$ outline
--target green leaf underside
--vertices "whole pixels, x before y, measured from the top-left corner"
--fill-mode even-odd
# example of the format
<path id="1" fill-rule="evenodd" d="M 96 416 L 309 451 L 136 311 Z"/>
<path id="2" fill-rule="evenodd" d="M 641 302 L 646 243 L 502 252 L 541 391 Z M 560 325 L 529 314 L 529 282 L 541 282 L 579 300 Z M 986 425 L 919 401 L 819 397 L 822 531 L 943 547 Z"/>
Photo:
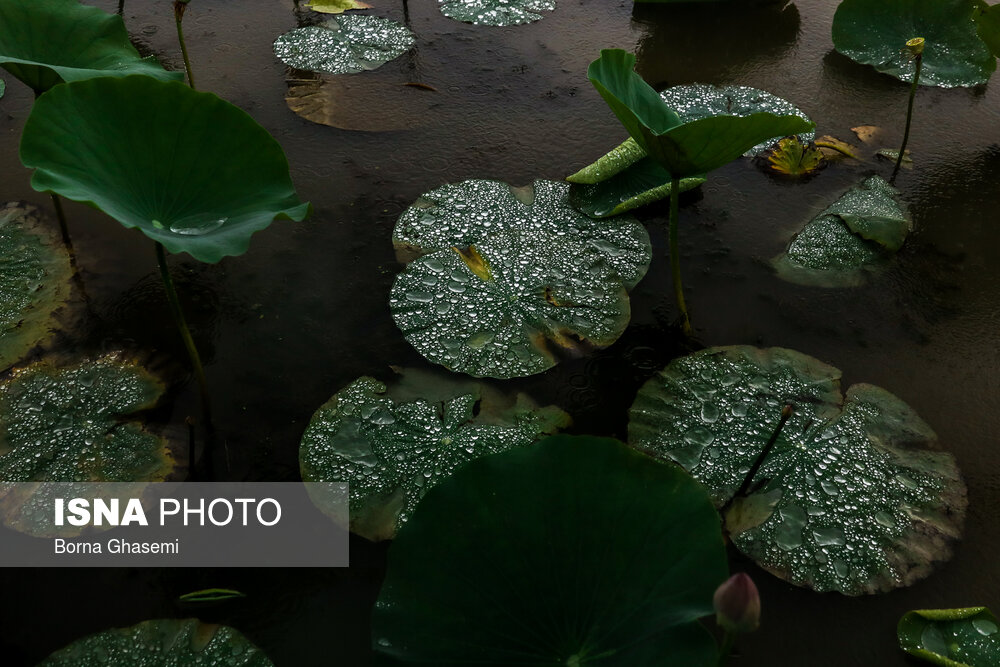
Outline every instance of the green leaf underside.
<path id="1" fill-rule="evenodd" d="M 554 406 L 538 408 L 522 394 L 509 406 L 490 388 L 471 382 L 450 381 L 450 389 L 440 396 L 400 400 L 379 381 L 364 376 L 343 389 L 315 413 L 303 437 L 300 449 L 300 465 L 304 482 L 348 482 L 350 487 L 351 530 L 373 541 L 393 538 L 398 526 L 406 522 L 425 493 L 469 460 L 529 444 L 569 423 L 568 415 Z"/>
<path id="2" fill-rule="evenodd" d="M 619 215 L 646 205 L 669 197 L 672 186 L 669 175 L 654 159 L 645 157 L 623 171 L 600 183 L 583 185 L 574 183 L 569 189 L 569 201 L 577 209 L 593 218 L 606 218 Z M 679 192 L 683 192 L 696 188 L 707 180 L 703 177 L 693 177 L 680 180 Z"/>
<path id="3" fill-rule="evenodd" d="M 412 46 L 415 40 L 413 33 L 407 27 L 392 20 L 375 16 L 350 14 L 329 19 L 321 25 L 297 28 L 279 37 L 274 43 L 274 53 L 282 62 L 296 69 L 337 74 L 352 74 L 375 69 L 407 52 Z"/>
<path id="4" fill-rule="evenodd" d="M 465 247 L 480 243 L 496 233 L 513 230 L 538 238 L 540 242 L 559 244 L 565 239 L 579 243 L 602 253 L 630 290 L 643 278 L 651 260 L 651 247 L 647 230 L 631 216 L 598 222 L 574 209 L 568 202 L 569 186 L 565 183 L 537 179 L 530 187 L 514 189 L 499 181 L 469 180 L 446 185 L 423 195 L 400 216 L 393 233 L 393 243 L 400 249 L 425 253 L 453 247 Z"/>
<path id="5" fill-rule="evenodd" d="M 372 6 L 358 0 L 311 0 L 307 4 L 302 5 L 317 12 L 332 14 L 338 14 L 348 10 L 362 9 L 370 9 Z"/>
<path id="6" fill-rule="evenodd" d="M 974 17 L 976 24 L 977 33 L 980 38 L 987 46 L 995 57 L 1000 57 L 1000 4 L 991 6 L 988 5 L 984 2 L 979 2 L 975 12 Z"/>
<path id="7" fill-rule="evenodd" d="M 658 463 L 611 440 L 589 437 L 554 436 L 537 444 L 474 460 L 428 493 L 412 519 L 402 527 L 389 552 L 388 572 L 373 615 L 373 648 L 405 662 L 430 664 L 525 665 L 588 665 L 642 667 L 665 664 L 706 667 L 715 663 L 717 650 L 710 636 L 694 619 L 711 612 L 711 594 L 727 573 L 717 516 L 702 488 L 677 468 Z"/>
<path id="8" fill-rule="evenodd" d="M 910 38 L 923 37 L 925 41 L 920 84 L 940 87 L 973 86 L 986 83 L 996 68 L 996 60 L 977 33 L 972 18 L 976 0 L 844 0 L 839 6 L 834 17 L 832 36 L 836 50 L 857 62 L 874 66 L 878 71 L 912 83 L 916 64 L 900 51 Z"/>
<path id="9" fill-rule="evenodd" d="M 1000 621 L 985 607 L 910 611 L 901 618 L 897 630 L 900 647 L 909 653 L 927 662 L 946 667 L 994 667 L 1000 663 L 1000 637 L 997 632 Z"/>
<path id="10" fill-rule="evenodd" d="M 736 346 L 710 349 L 676 360 L 642 387 L 630 412 L 629 439 L 634 446 L 657 457 L 676 461 L 706 486 L 719 507 L 735 493 L 777 425 L 783 406 L 791 403 L 795 411 L 753 481 L 761 486 L 746 499 L 737 499 L 725 518 L 734 545 L 766 569 L 793 584 L 852 595 L 880 592 L 907 585 L 927 575 L 935 562 L 950 558 L 950 542 L 960 534 L 966 505 L 965 486 L 951 454 L 940 451 L 933 431 L 900 399 L 872 385 L 855 385 L 842 397 L 839 371 L 791 349 Z"/>
<path id="11" fill-rule="evenodd" d="M 626 289 L 604 253 L 569 239 L 558 240 L 512 230 L 491 237 L 473 248 L 485 262 L 492 277 L 485 280 L 465 258 L 450 249 L 428 254 L 408 264 L 392 286 L 389 306 L 395 321 L 407 340 L 427 359 L 454 371 L 480 377 L 511 378 L 543 372 L 556 364 L 560 355 L 611 345 L 625 330 L 631 313 Z"/>
<path id="12" fill-rule="evenodd" d="M 42 223 L 38 210 L 32 206 L 13 202 L 0 207 L 0 368 L 7 368 L 23 357 L 28 351 L 48 338 L 56 325 L 55 314 L 66 302 L 70 295 L 70 282 L 72 270 L 68 254 L 58 234 Z"/>
<path id="13" fill-rule="evenodd" d="M 35 91 L 42 92 L 60 83 L 100 77 L 140 74 L 164 80 L 183 80 L 183 72 L 166 72 L 153 57 L 142 59 L 132 45 L 121 17 L 72 0 L 4 0 L 0 5 L 0 65 Z"/>
<path id="14" fill-rule="evenodd" d="M 255 646 L 235 629 L 225 626 L 205 624 L 195 619 L 166 619 L 146 621 L 128 628 L 109 630 L 83 638 L 54 653 L 40 663 L 38 667 L 104 667 L 111 664 L 117 667 L 193 667 L 216 665 L 231 667 L 272 667 L 273 663 Z"/>
<path id="15" fill-rule="evenodd" d="M 21 161 L 34 170 L 32 188 L 52 192 L 97 207 L 128 228 L 135 228 L 173 253 L 186 252 L 199 261 L 216 263 L 223 257 L 247 252 L 252 234 L 269 226 L 276 219 L 302 220 L 309 214 L 309 204 L 300 202 L 290 180 L 287 160 L 280 145 L 245 112 L 209 93 L 197 92 L 180 83 L 165 83 L 141 75 L 116 79 L 100 78 L 57 86 L 39 99 L 27 121 L 21 143 Z"/>
<path id="16" fill-rule="evenodd" d="M 474 24 L 501 27 L 525 24 L 540 20 L 543 16 L 535 12 L 552 11 L 556 8 L 556 0 L 439 0 L 440 10 L 444 16 L 460 21 Z"/>

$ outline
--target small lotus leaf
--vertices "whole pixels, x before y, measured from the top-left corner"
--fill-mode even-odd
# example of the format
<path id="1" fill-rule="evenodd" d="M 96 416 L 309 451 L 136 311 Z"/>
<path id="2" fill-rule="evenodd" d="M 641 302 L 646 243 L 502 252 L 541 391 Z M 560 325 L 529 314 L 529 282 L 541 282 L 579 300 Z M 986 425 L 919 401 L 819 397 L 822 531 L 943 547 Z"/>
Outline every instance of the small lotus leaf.
<path id="1" fill-rule="evenodd" d="M 833 42 L 837 51 L 857 62 L 873 66 L 879 71 L 911 83 L 915 72 L 915 63 L 902 49 L 910 38 L 921 37 L 925 39 L 920 84 L 940 87 L 973 86 L 986 83 L 996 68 L 996 60 L 978 35 L 972 18 L 976 0 L 843 0 L 835 13 L 832 31 Z"/>
<path id="2" fill-rule="evenodd" d="M 472 24 L 502 27 L 530 23 L 544 18 L 538 12 L 556 10 L 556 0 L 439 0 L 441 12 L 447 17 Z"/>
<path id="3" fill-rule="evenodd" d="M 392 20 L 376 16 L 358 15 L 345 15 L 329 19 L 322 25 L 297 28 L 279 37 L 274 43 L 274 50 L 277 57 L 286 64 L 296 69 L 337 74 L 352 74 L 375 69 L 398 57 L 410 49 L 416 39 L 407 27 Z"/>
<path id="4" fill-rule="evenodd" d="M 290 179 L 287 161 L 280 145 L 245 112 L 210 93 L 197 92 L 182 83 L 162 82 L 146 76 L 99 78 L 60 85 L 39 98 L 25 126 L 21 144 L 21 161 L 35 171 L 31 187 L 95 206 L 128 228 L 137 228 L 172 253 L 185 252 L 202 262 L 217 262 L 225 256 L 245 253 L 253 233 L 269 226 L 276 219 L 302 220 L 309 214 L 309 205 L 299 201 Z"/>
<path id="5" fill-rule="evenodd" d="M 393 242 L 404 253 L 417 252 L 421 253 L 476 244 L 499 232 L 517 230 L 554 244 L 570 239 L 601 252 L 630 290 L 644 277 L 651 260 L 651 248 L 648 233 L 636 219 L 626 216 L 598 222 L 574 209 L 568 202 L 569 187 L 566 183 L 537 180 L 529 187 L 516 189 L 498 181 L 470 180 L 446 185 L 423 195 L 401 215 L 394 230 Z"/>
<path id="6" fill-rule="evenodd" d="M 881 592 L 909 584 L 929 574 L 934 563 L 951 557 L 950 543 L 960 534 L 966 505 L 966 488 L 952 456 L 940 450 L 935 434 L 902 400 L 872 385 L 855 385 L 841 396 L 839 371 L 801 353 L 783 349 L 735 346 L 709 349 L 675 360 L 642 387 L 630 412 L 629 438 L 633 446 L 661 458 L 676 461 L 706 486 L 718 506 L 732 505 L 725 518 L 734 545 L 769 571 L 797 585 L 852 595 Z M 752 481 L 748 497 L 733 497 L 775 430 L 784 405 L 793 405 L 793 414 Z"/>
<path id="7" fill-rule="evenodd" d="M 273 663 L 243 635 L 231 627 L 203 623 L 196 619 L 165 619 L 146 621 L 131 627 L 109 630 L 83 638 L 54 653 L 40 663 L 39 667 L 144 667 L 186 667 L 200 665 L 224 665 L 228 667 L 273 667 Z"/>
<path id="8" fill-rule="evenodd" d="M 538 408 L 526 397 L 519 394 L 514 405 L 504 406 L 494 391 L 472 382 L 451 382 L 451 389 L 438 397 L 428 390 L 428 398 L 399 401 L 383 383 L 365 376 L 340 391 L 315 413 L 302 439 L 299 458 L 304 482 L 348 482 L 350 487 L 351 530 L 373 541 L 391 539 L 400 525 L 407 521 L 426 492 L 471 459 L 527 445 L 567 424 L 570 418 L 557 407 Z"/>
<path id="9" fill-rule="evenodd" d="M 394 319 L 408 341 L 426 358 L 451 370 L 479 377 L 512 378 L 543 372 L 557 364 L 557 353 L 567 354 L 590 347 L 607 347 L 623 333 L 631 316 L 628 295 L 622 280 L 608 262 L 606 254 L 580 242 L 509 229 L 466 249 L 455 248 L 431 253 L 411 262 L 398 276 L 391 290 L 390 306 Z"/>
<path id="10" fill-rule="evenodd" d="M 142 58 L 132 45 L 121 17 L 72 0 L 4 0 L 0 5 L 0 65 L 39 94 L 60 83 L 97 77 L 120 76 L 140 74 L 164 80 L 183 80 L 183 72 L 166 72 L 153 57 Z"/>
<path id="11" fill-rule="evenodd" d="M 912 655 L 932 664 L 948 667 L 994 667 L 1000 663 L 1000 636 L 998 632 L 1000 622 L 985 606 L 971 608 L 918 610 L 908 612 L 900 620 L 897 630 L 900 647 Z"/>
<path id="12" fill-rule="evenodd" d="M 303 6 L 318 12 L 332 14 L 340 14 L 347 10 L 362 9 L 370 9 L 372 6 L 358 0 L 309 0 L 311 1 Z"/>
<path id="13" fill-rule="evenodd" d="M 718 660 L 716 643 L 695 620 L 711 612 L 713 590 L 726 578 L 726 561 L 717 518 L 702 487 L 676 467 L 663 465 L 612 440 L 589 437 L 552 436 L 534 445 L 474 460 L 429 492 L 410 521 L 402 526 L 389 552 L 387 573 L 373 616 L 373 648 L 404 663 L 503 666 L 528 665 L 634 667 L 663 666 L 708 667 Z"/>
<path id="14" fill-rule="evenodd" d="M 71 278 L 73 273 L 68 254 L 58 234 L 42 223 L 37 209 L 32 206 L 13 202 L 0 207 L 0 368 L 6 368 L 20 359 L 32 348 L 47 339 L 55 325 L 55 313 L 69 299 Z"/>
<path id="15" fill-rule="evenodd" d="M 786 252 L 772 261 L 780 277 L 793 282 L 810 285 L 833 287 L 853 286 L 864 283 L 866 273 L 883 263 L 887 257 L 901 248 L 912 226 L 908 213 L 896 199 L 897 191 L 880 176 L 872 176 L 850 190 L 806 225 L 791 241 Z"/>
<path id="16" fill-rule="evenodd" d="M 987 46 L 995 57 L 1000 57 L 1000 5 L 989 6 L 984 2 L 979 2 L 974 15 L 978 35 Z"/>
<path id="17" fill-rule="evenodd" d="M 817 147 L 805 144 L 795 137 L 789 137 L 781 140 L 767 157 L 770 169 L 775 172 L 790 176 L 802 176 L 812 174 L 824 166 L 824 156 Z"/>

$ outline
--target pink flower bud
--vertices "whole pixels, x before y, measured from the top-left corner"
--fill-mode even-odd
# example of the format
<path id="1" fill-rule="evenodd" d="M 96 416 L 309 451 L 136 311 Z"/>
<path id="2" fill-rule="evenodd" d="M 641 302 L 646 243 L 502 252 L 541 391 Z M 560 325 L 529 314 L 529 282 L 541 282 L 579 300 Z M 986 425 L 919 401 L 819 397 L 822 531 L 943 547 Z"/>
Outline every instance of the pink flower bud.
<path id="1" fill-rule="evenodd" d="M 741 633 L 751 632 L 759 628 L 761 607 L 759 593 L 751 578 L 746 573 L 738 573 L 719 586 L 714 595 L 713 601 L 717 616 L 717 624 L 728 632 Z"/>

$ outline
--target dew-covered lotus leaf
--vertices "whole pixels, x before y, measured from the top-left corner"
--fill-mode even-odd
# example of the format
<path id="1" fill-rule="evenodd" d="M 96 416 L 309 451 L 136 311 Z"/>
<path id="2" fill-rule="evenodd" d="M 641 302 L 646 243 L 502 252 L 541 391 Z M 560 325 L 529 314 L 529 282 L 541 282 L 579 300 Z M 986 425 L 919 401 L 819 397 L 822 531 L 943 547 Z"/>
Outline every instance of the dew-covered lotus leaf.
<path id="1" fill-rule="evenodd" d="M 995 57 L 1000 57 L 1000 4 L 991 6 L 981 0 L 979 0 L 974 14 L 978 35 L 987 46 Z"/>
<path id="2" fill-rule="evenodd" d="M 373 646 L 378 652 L 408 663 L 505 666 L 518 665 L 605 665 L 609 667 L 646 667 L 668 665 L 707 667 L 718 660 L 716 644 L 695 619 L 712 612 L 713 590 L 728 576 L 718 519 L 703 488 L 675 466 L 663 465 L 612 440 L 592 437 L 553 436 L 534 445 L 474 460 L 429 492 L 410 521 L 402 526 L 389 551 L 387 574 L 373 614 Z"/>
<path id="3" fill-rule="evenodd" d="M 802 143 L 798 138 L 792 137 L 781 139 L 767 157 L 769 167 L 772 171 L 789 176 L 802 176 L 814 173 L 824 166 L 824 156 L 817 147 Z"/>
<path id="4" fill-rule="evenodd" d="M 676 461 L 704 484 L 720 508 L 734 496 L 778 424 L 784 406 L 792 404 L 794 411 L 753 480 L 749 497 L 734 499 L 725 519 L 734 545 L 769 571 L 797 585 L 852 595 L 880 592 L 907 585 L 927 575 L 935 562 L 950 558 L 950 542 L 960 535 L 966 503 L 966 489 L 952 456 L 940 450 L 935 433 L 904 402 L 881 388 L 859 383 L 840 395 L 840 371 L 800 353 L 784 349 L 737 346 L 709 349 L 675 360 L 642 387 L 630 412 L 629 438 L 634 447 L 663 459 Z"/>
<path id="5" fill-rule="evenodd" d="M 438 0 L 442 14 L 456 20 L 474 24 L 502 27 L 529 23 L 539 20 L 544 16 L 535 12 L 552 11 L 556 8 L 556 0 Z"/>
<path id="6" fill-rule="evenodd" d="M 358 0 L 311 0 L 303 6 L 317 12 L 333 14 L 340 14 L 347 10 L 362 9 L 370 9 L 372 6 Z"/>
<path id="7" fill-rule="evenodd" d="M 20 359 L 32 348 L 47 339 L 55 325 L 55 312 L 65 304 L 70 294 L 70 281 L 73 272 L 67 251 L 59 236 L 50 226 L 43 224 L 37 209 L 30 205 L 12 202 L 0 207 L 0 368 L 6 368 Z"/>
<path id="8" fill-rule="evenodd" d="M 675 92 L 677 97 L 666 103 L 634 70 L 635 56 L 622 50 L 603 50 L 599 59 L 592 62 L 588 70 L 588 77 L 639 146 L 671 173 L 680 178 L 699 176 L 726 164 L 763 143 L 767 146 L 780 137 L 810 133 L 815 125 L 796 111 L 774 107 L 776 113 L 752 110 L 740 111 L 740 107 L 749 100 L 756 104 L 774 104 L 772 100 L 754 94 L 720 91 L 707 86 L 696 87 L 690 92 Z"/>
<path id="9" fill-rule="evenodd" d="M 397 278 L 390 293 L 390 308 L 396 323 L 409 343 L 426 358 L 451 370 L 479 377 L 510 378 L 540 373 L 556 365 L 558 357 L 613 344 L 624 331 L 630 318 L 629 298 L 622 280 L 607 261 L 607 254 L 573 240 L 545 237 L 511 229 L 465 249 L 457 248 L 430 253 L 410 263 Z"/>
<path id="10" fill-rule="evenodd" d="M 907 652 L 929 663 L 946 667 L 994 667 L 1000 663 L 1000 637 L 997 632 L 1000 622 L 985 606 L 971 608 L 918 610 L 908 612 L 900 620 L 897 630 L 900 647 Z"/>
<path id="11" fill-rule="evenodd" d="M 790 242 L 787 251 L 772 261 L 779 275 L 788 281 L 810 285 L 833 287 L 855 286 L 863 283 L 868 272 L 885 263 L 889 256 L 900 249 L 912 227 L 908 213 L 896 198 L 897 192 L 884 178 L 872 176 L 850 190 L 808 223 Z"/>
<path id="12" fill-rule="evenodd" d="M 132 45 L 121 17 L 72 0 L 4 0 L 0 5 L 0 65 L 39 94 L 60 83 L 91 78 L 140 74 L 164 80 L 183 80 L 183 73 L 165 71 L 153 57 L 142 58 Z"/>
<path id="13" fill-rule="evenodd" d="M 349 482 L 351 530 L 374 541 L 392 538 L 399 525 L 407 521 L 425 493 L 465 463 L 481 456 L 527 445 L 569 423 L 568 415 L 554 406 L 539 408 L 521 394 L 511 403 L 495 391 L 473 382 L 450 382 L 444 393 L 428 387 L 427 398 L 401 399 L 383 383 L 365 376 L 340 391 L 315 413 L 303 437 L 300 449 L 300 466 L 304 482 Z M 404 387 L 400 394 L 410 393 Z"/>
<path id="14" fill-rule="evenodd" d="M 915 63 L 902 49 L 910 38 L 921 37 L 925 39 L 920 84 L 945 87 L 985 85 L 996 67 L 996 60 L 979 36 L 972 18 L 976 0 L 843 0 L 835 13 L 832 31 L 833 42 L 837 51 L 857 62 L 873 66 L 877 70 L 911 83 L 915 72 Z"/>
<path id="15" fill-rule="evenodd" d="M 240 632 L 231 627 L 203 623 L 196 619 L 164 619 L 146 621 L 127 628 L 109 630 L 83 638 L 54 653 L 40 663 L 38 667 L 103 667 L 110 665 L 117 667 L 187 667 L 215 665 L 230 667 L 272 667 L 273 663 Z"/>
<path id="16" fill-rule="evenodd" d="M 536 238 L 541 242 L 556 244 L 569 240 L 583 244 L 604 254 L 608 262 L 630 290 L 643 278 L 651 260 L 651 246 L 647 230 L 632 216 L 623 216 L 608 220 L 596 221 L 573 208 L 569 202 L 569 184 L 539 179 L 525 188 L 514 188 L 502 182 L 486 180 L 469 180 L 445 185 L 423 195 L 401 215 L 394 229 L 393 241 L 402 256 L 476 244 L 499 232 L 515 230 Z"/>
<path id="17" fill-rule="evenodd" d="M 352 74 L 375 69 L 398 57 L 410 49 L 415 40 L 411 30 L 398 22 L 382 17 L 352 14 L 332 18 L 320 25 L 297 28 L 279 37 L 274 43 L 274 52 L 281 61 L 296 69 L 337 74 Z"/>
<path id="18" fill-rule="evenodd" d="M 99 78 L 59 85 L 38 99 L 25 126 L 20 149 L 22 163 L 35 170 L 31 181 L 33 189 L 50 192 L 97 207 L 128 228 L 137 228 L 172 253 L 186 252 L 202 262 L 217 262 L 225 256 L 245 253 L 253 233 L 269 226 L 275 219 L 303 220 L 308 214 L 310 206 L 297 198 L 282 147 L 244 111 L 210 93 L 197 92 L 182 83 L 162 82 L 144 75 L 121 78 Z"/>
<path id="19" fill-rule="evenodd" d="M 619 215 L 669 197 L 672 186 L 668 172 L 652 158 L 646 157 L 621 172 L 599 183 L 593 184 L 572 184 L 569 193 L 569 201 L 573 207 L 593 218 L 605 218 Z M 684 192 L 702 185 L 706 180 L 703 176 L 680 179 L 679 191 Z"/>

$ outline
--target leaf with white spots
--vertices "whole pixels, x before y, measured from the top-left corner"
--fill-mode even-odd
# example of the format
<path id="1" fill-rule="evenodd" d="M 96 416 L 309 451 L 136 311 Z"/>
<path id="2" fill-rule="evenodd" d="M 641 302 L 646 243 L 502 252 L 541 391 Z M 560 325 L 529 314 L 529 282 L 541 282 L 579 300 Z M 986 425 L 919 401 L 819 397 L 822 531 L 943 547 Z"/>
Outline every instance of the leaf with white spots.
<path id="1" fill-rule="evenodd" d="M 994 667 L 1000 663 L 1000 622 L 985 606 L 971 608 L 917 610 L 908 612 L 900 620 L 897 630 L 900 647 L 912 655 L 932 664 L 948 667 Z"/>
<path id="2" fill-rule="evenodd" d="M 539 12 L 556 10 L 556 0 L 439 0 L 440 8 L 443 15 L 456 20 L 473 24 L 500 27 L 519 25 L 534 22 L 543 18 Z"/>
<path id="3" fill-rule="evenodd" d="M 337 74 L 352 74 L 375 69 L 403 54 L 411 48 L 415 40 L 411 31 L 397 22 L 381 17 L 362 15 L 345 15 L 330 19 L 321 25 L 297 28 L 279 37 L 274 43 L 274 52 L 281 61 L 296 69 Z"/>

